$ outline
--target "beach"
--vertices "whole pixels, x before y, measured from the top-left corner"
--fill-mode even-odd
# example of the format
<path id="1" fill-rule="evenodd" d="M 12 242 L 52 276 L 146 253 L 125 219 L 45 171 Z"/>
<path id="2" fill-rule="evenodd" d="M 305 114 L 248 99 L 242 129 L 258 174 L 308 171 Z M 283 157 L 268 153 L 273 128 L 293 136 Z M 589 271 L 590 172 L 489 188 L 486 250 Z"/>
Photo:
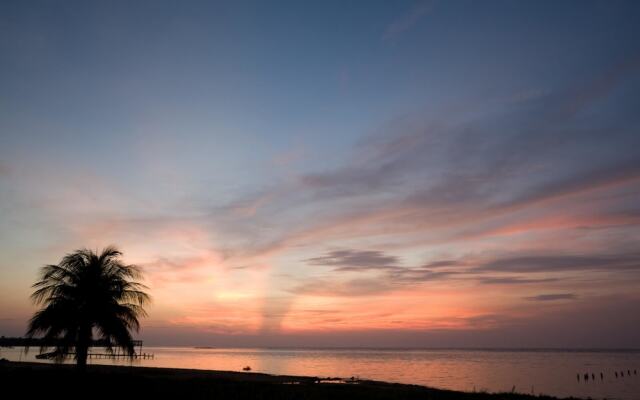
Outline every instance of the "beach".
<path id="1" fill-rule="evenodd" d="M 20 393 L 29 398 L 57 396 L 68 398 L 92 397 L 105 398 L 152 398 L 159 395 L 165 398 L 191 399 L 210 398 L 237 399 L 443 399 L 468 399 L 472 400 L 491 399 L 557 399 L 549 396 L 535 396 L 513 393 L 501 393 L 495 394 L 480 392 L 474 393 L 435 389 L 417 385 L 398 384 L 373 381 L 330 380 L 313 377 L 273 375 L 247 372 L 213 371 L 186 369 L 90 365 L 85 372 L 80 372 L 72 365 L 64 365 L 2 361 L 0 365 L 0 381 L 4 393 Z"/>

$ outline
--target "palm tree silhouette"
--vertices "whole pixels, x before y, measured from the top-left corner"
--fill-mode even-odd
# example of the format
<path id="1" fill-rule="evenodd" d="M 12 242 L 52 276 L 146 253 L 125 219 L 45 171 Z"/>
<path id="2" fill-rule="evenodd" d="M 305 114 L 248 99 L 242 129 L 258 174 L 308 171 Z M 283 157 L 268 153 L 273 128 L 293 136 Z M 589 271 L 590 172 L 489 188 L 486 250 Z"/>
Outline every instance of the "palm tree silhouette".
<path id="1" fill-rule="evenodd" d="M 58 265 L 48 265 L 42 268 L 40 280 L 33 285 L 34 291 L 31 297 L 36 304 L 44 306 L 30 319 L 27 335 L 30 339 L 37 334 L 43 334 L 43 346 L 41 352 L 48 346 L 47 342 L 56 341 L 55 359 L 61 361 L 75 349 L 75 358 L 79 369 L 84 369 L 87 363 L 88 349 L 92 342 L 95 333 L 104 341 L 108 352 L 113 353 L 113 347 L 120 347 L 131 357 L 135 354 L 131 331 L 139 331 L 139 317 L 147 316 L 143 306 L 150 301 L 150 297 L 143 291 L 147 287 L 136 281 L 142 278 L 141 272 L 137 266 L 124 264 L 121 260 L 122 253 L 115 246 L 108 246 L 99 254 L 87 249 L 77 250 L 65 256 Z"/>

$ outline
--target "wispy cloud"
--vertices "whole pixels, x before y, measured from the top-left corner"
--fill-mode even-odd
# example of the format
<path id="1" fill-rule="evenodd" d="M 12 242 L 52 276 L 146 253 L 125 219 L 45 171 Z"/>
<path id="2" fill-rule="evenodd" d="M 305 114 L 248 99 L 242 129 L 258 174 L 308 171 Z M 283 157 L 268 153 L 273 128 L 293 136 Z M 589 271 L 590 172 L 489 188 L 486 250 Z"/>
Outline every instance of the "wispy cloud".
<path id="1" fill-rule="evenodd" d="M 383 40 L 390 40 L 394 39 L 413 28 L 417 24 L 427 15 L 430 13 L 433 7 L 433 2 L 428 0 L 420 0 L 406 13 L 392 21 L 387 27 L 383 35 Z"/>
<path id="2" fill-rule="evenodd" d="M 457 267 L 463 265 L 465 265 L 463 261 L 459 260 L 439 260 L 437 261 L 432 261 L 424 265 L 424 268 L 434 268 L 453 267 Z"/>
<path id="3" fill-rule="evenodd" d="M 216 224 L 251 239 L 245 241 L 242 251 L 260 253 L 333 238 L 377 235 L 384 231 L 387 235 L 424 233 L 422 242 L 427 244 L 430 231 L 439 240 L 461 240 L 542 229 L 569 229 L 600 225 L 628 223 L 619 218 L 614 223 L 611 218 L 613 209 L 626 207 L 624 198 L 611 199 L 608 204 L 571 219 L 560 203 L 568 199 L 610 192 L 640 184 L 640 157 L 631 150 L 640 145 L 640 139 L 613 114 L 585 128 L 576 116 L 594 104 L 608 101 L 613 89 L 585 98 L 579 85 L 561 90 L 554 90 L 497 113 L 490 113 L 479 118 L 463 118 L 463 124 L 446 123 L 448 115 L 427 120 L 412 116 L 397 119 L 386 126 L 382 133 L 362 139 L 345 165 L 317 172 L 307 173 L 267 188 L 251 197 L 238 200 L 231 209 L 248 209 L 252 220 L 238 221 L 219 216 L 224 208 L 215 213 Z M 634 76 L 634 68 L 628 68 L 610 85 L 617 88 Z M 578 112 L 558 114 L 558 110 L 576 102 L 577 97 L 581 99 Z M 269 235 L 256 235 L 265 226 L 270 226 Z M 603 135 L 616 146 L 602 146 Z M 288 229 L 279 229 L 285 223 Z M 610 74 L 606 68 L 602 75 Z"/>
<path id="4" fill-rule="evenodd" d="M 507 257 L 494 260 L 485 263 L 478 268 L 478 270 L 488 271 L 511 272 L 551 272 L 592 270 L 611 271 L 640 270 L 640 254 L 636 253 L 631 254 L 577 255 L 538 255 Z"/>
<path id="5" fill-rule="evenodd" d="M 577 298 L 576 294 L 568 293 L 559 293 L 555 294 L 542 294 L 534 296 L 525 297 L 526 300 L 535 301 L 541 301 L 545 302 L 548 301 L 569 300 L 573 300 Z"/>
<path id="6" fill-rule="evenodd" d="M 556 278 L 532 278 L 510 277 L 485 277 L 487 278 L 482 278 L 478 281 L 483 284 L 498 285 L 513 285 L 534 284 L 556 282 L 560 279 Z"/>
<path id="7" fill-rule="evenodd" d="M 309 296 L 344 297 L 379 295 L 397 289 L 394 285 L 382 279 L 376 278 L 362 278 L 358 279 L 352 279 L 344 281 L 333 279 L 310 279 L 290 289 L 293 294 Z"/>
<path id="8" fill-rule="evenodd" d="M 307 259 L 306 262 L 311 265 L 331 266 L 335 266 L 337 271 L 363 270 L 376 269 L 386 269 L 396 267 L 400 262 L 399 258 L 395 256 L 385 254 L 381 251 L 367 250 L 366 251 L 349 249 L 344 249 L 340 250 L 334 250 L 329 252 L 324 255 Z"/>

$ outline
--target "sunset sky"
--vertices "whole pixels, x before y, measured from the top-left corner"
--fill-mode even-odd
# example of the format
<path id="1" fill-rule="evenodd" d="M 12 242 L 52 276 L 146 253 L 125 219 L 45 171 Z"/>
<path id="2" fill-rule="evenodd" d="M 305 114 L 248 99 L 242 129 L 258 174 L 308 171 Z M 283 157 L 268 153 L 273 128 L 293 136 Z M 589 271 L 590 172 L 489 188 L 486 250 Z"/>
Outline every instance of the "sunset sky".
<path id="1" fill-rule="evenodd" d="M 639 347 L 640 327 L 640 1 L 314 1 L 201 2 L 165 1 L 4 1 L 0 3 L 0 335 L 21 336 L 35 307 L 28 298 L 39 268 L 82 246 L 97 250 L 114 243 L 124 252 L 124 261 L 142 266 L 153 301 L 139 337 L 149 344 L 250 346 Z"/>

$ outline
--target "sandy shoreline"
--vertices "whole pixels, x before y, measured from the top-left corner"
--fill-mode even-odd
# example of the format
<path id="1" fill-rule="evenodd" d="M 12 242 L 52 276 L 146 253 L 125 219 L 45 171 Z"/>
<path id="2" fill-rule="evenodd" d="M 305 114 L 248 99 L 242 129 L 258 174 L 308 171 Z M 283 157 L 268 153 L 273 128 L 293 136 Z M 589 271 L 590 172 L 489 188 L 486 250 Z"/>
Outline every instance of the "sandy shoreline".
<path id="1" fill-rule="evenodd" d="M 247 399 L 349 399 L 534 399 L 556 399 L 551 397 L 511 393 L 494 394 L 458 392 L 431 388 L 423 386 L 364 380 L 353 383 L 337 384 L 317 377 L 272 375 L 262 373 L 246 372 L 129 366 L 90 365 L 85 373 L 80 375 L 73 365 L 58 365 L 42 363 L 0 361 L 0 377 L 3 389 L 13 393 L 27 390 L 30 397 L 50 394 L 49 388 L 65 387 L 64 397 L 80 398 L 89 394 L 103 398 L 112 397 L 125 398 L 159 396 L 175 396 L 181 399 L 202 398 Z"/>

